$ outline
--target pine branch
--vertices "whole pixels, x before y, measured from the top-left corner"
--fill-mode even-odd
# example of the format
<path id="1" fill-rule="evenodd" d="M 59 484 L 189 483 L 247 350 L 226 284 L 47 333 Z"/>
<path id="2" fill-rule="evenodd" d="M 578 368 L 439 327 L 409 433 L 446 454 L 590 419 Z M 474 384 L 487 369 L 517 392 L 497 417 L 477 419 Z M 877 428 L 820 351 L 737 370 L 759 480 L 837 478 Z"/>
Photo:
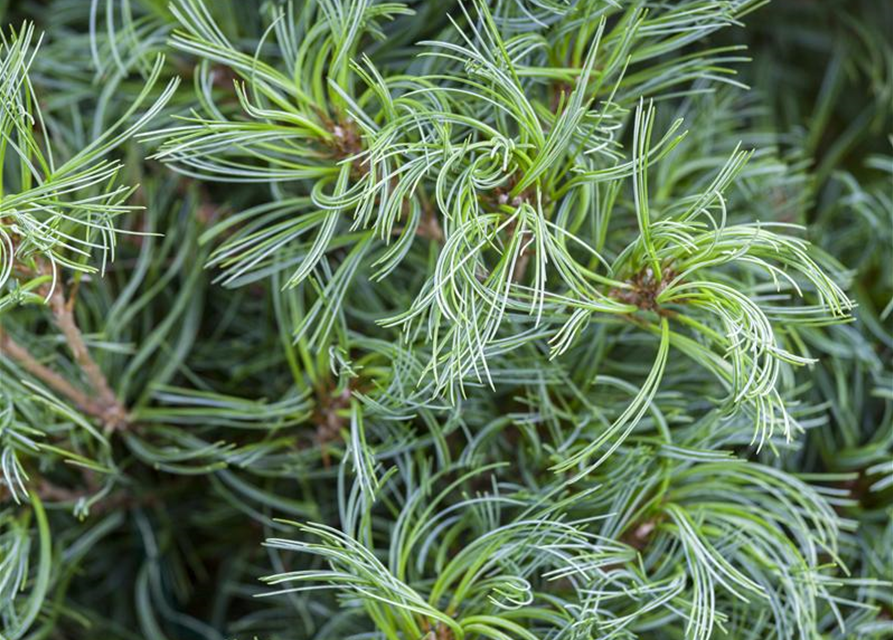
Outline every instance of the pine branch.
<path id="1" fill-rule="evenodd" d="M 65 289 L 58 267 L 39 258 L 37 262 L 40 274 L 50 279 L 50 283 L 42 285 L 39 290 L 47 301 L 54 323 L 61 332 L 69 350 L 88 383 L 92 392 L 88 394 L 76 388 L 62 376 L 41 363 L 26 349 L 0 328 L 0 343 L 2 351 L 17 361 L 28 371 L 57 391 L 61 393 L 88 415 L 100 421 L 103 426 L 112 430 L 125 429 L 129 423 L 128 411 L 112 390 L 105 375 L 92 356 L 75 318 L 74 309 L 76 299 L 73 295 L 66 300 Z"/>
<path id="2" fill-rule="evenodd" d="M 55 323 L 64 336 L 68 348 L 87 380 L 95 395 L 95 399 L 91 400 L 89 414 L 100 420 L 103 425 L 112 430 L 125 429 L 129 423 L 128 413 L 126 408 L 111 389 L 106 377 L 91 355 L 76 321 L 74 311 L 75 297 L 66 298 L 64 286 L 55 266 L 42 263 L 43 275 L 52 275 L 52 280 L 55 284 L 48 295 L 48 303 Z"/>
<path id="3" fill-rule="evenodd" d="M 0 352 L 14 359 L 27 371 L 70 400 L 79 408 L 86 413 L 94 417 L 101 418 L 104 414 L 101 406 L 90 399 L 87 394 L 77 389 L 61 375 L 39 362 L 26 348 L 22 346 L 0 328 Z"/>
<path id="4" fill-rule="evenodd" d="M 890 636 L 893 470 L 892 315 L 890 115 L 893 8 L 870 0 L 777 0 L 750 19 L 765 0 L 478 0 L 424 1 L 50 0 L 50 10 L 22 0 L 4 14 L 34 13 L 48 37 L 28 23 L 0 40 L 0 357 L 7 366 L 0 381 L 0 636 L 112 640 L 234 637 L 495 640 L 687 638 L 877 640 Z M 150 119 L 158 129 L 132 138 Z"/>

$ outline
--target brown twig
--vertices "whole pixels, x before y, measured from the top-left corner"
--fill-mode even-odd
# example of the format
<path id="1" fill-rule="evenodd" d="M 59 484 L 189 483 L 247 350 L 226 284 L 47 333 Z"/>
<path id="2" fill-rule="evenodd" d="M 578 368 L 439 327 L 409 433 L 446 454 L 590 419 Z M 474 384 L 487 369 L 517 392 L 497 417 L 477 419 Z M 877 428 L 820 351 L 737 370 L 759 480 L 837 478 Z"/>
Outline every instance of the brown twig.
<path id="1" fill-rule="evenodd" d="M 351 157 L 351 177 L 355 180 L 362 178 L 369 172 L 369 164 L 358 156 L 363 153 L 364 149 L 362 136 L 358 126 L 353 120 L 347 117 L 338 117 L 335 121 L 321 113 L 320 117 L 325 127 L 332 135 L 331 139 L 325 141 L 324 144 L 328 149 L 330 155 L 337 160 L 345 160 Z"/>
<path id="2" fill-rule="evenodd" d="M 318 390 L 317 397 L 317 406 L 311 420 L 317 425 L 316 438 L 321 448 L 322 460 L 325 468 L 329 468 L 331 462 L 327 447 L 328 443 L 340 437 L 341 431 L 349 423 L 349 419 L 340 414 L 350 406 L 350 401 L 352 396 L 350 386 L 336 394 L 334 390 L 327 385 Z"/>
<path id="3" fill-rule="evenodd" d="M 644 311 L 653 311 L 661 315 L 672 315 L 672 311 L 663 309 L 656 300 L 677 274 L 669 267 L 663 267 L 660 281 L 656 278 L 651 268 L 647 268 L 644 272 L 634 275 L 628 282 L 632 288 L 624 289 L 613 289 L 610 294 L 611 297 L 624 303 L 633 305 Z"/>
<path id="4" fill-rule="evenodd" d="M 88 379 L 90 385 L 96 394 L 101 413 L 95 416 L 101 419 L 106 426 L 117 428 L 125 425 L 127 421 L 127 412 L 109 385 L 104 374 L 90 354 L 74 316 L 73 306 L 67 303 L 61 282 L 57 282 L 56 286 L 50 296 L 49 303 L 56 324 L 65 337 L 68 346 L 76 362 Z"/>
<path id="5" fill-rule="evenodd" d="M 436 623 L 433 628 L 427 618 L 421 618 L 421 627 L 423 632 L 425 633 L 424 640 L 454 640 L 454 635 L 451 629 L 446 625 L 440 622 Z"/>
<path id="6" fill-rule="evenodd" d="M 93 398 L 76 388 L 61 376 L 41 363 L 24 347 L 0 330 L 0 349 L 17 361 L 28 371 L 76 404 L 81 410 L 102 422 L 104 426 L 113 429 L 124 428 L 128 423 L 128 412 L 112 390 L 104 374 L 91 355 L 74 316 L 73 299 L 66 300 L 64 288 L 58 277 L 52 291 L 47 284 L 41 290 L 48 299 L 48 303 L 56 325 L 62 333 L 78 367 L 82 370 L 94 394 Z M 55 266 L 42 262 L 37 266 L 44 275 L 57 276 Z"/>
<path id="7" fill-rule="evenodd" d="M 0 353 L 7 355 L 18 362 L 24 369 L 73 402 L 86 413 L 95 415 L 100 411 L 100 407 L 83 392 L 76 388 L 59 374 L 42 364 L 27 350 L 6 333 L 0 330 Z"/>

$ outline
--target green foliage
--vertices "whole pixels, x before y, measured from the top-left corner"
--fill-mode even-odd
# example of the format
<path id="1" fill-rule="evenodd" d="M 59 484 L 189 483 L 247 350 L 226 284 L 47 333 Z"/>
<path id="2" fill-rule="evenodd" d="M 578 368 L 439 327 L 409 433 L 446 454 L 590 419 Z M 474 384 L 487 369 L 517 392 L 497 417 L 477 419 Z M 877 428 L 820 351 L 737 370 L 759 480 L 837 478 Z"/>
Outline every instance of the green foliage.
<path id="1" fill-rule="evenodd" d="M 34 0 L 1 4 L 7 26 L 0 56 L 0 639 L 278 640 L 881 639 L 892 634 L 893 338 L 893 195 L 891 10 L 882 3 L 736 0 L 511 0 L 403 1 Z"/>

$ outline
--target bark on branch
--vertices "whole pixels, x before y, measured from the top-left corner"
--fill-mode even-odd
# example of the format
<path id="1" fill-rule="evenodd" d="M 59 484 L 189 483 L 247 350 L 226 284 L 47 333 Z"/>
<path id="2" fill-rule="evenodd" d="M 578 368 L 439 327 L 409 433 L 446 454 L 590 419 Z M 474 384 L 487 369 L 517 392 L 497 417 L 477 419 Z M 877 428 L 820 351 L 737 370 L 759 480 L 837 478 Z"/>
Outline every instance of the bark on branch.
<path id="1" fill-rule="evenodd" d="M 84 412 L 100 421 L 106 428 L 119 429 L 128 425 L 128 414 L 126 408 L 111 388 L 104 374 L 91 355 L 74 316 L 74 296 L 67 300 L 61 278 L 54 277 L 55 286 L 51 291 L 48 284 L 42 292 L 48 296 L 48 304 L 55 323 L 63 335 L 75 362 L 83 373 L 94 394 L 90 395 L 77 388 L 60 375 L 42 364 L 25 348 L 0 329 L 0 351 L 14 359 L 27 371 L 70 400 Z M 55 265 L 40 262 L 39 267 L 44 275 L 57 276 Z"/>

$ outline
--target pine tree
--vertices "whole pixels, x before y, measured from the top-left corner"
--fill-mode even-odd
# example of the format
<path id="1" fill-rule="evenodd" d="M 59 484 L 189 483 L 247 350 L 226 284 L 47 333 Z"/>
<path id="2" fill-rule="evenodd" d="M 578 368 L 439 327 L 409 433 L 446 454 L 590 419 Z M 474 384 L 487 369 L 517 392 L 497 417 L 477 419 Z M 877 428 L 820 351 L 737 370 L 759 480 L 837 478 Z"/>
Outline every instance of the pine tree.
<path id="1" fill-rule="evenodd" d="M 298 640 L 879 639 L 893 635 L 893 377 L 891 371 L 893 296 L 893 8 L 879 2 L 776 0 L 402 0 L 24 0 L 0 3 L 5 25 L 0 54 L 0 637 L 4 640 Z"/>

